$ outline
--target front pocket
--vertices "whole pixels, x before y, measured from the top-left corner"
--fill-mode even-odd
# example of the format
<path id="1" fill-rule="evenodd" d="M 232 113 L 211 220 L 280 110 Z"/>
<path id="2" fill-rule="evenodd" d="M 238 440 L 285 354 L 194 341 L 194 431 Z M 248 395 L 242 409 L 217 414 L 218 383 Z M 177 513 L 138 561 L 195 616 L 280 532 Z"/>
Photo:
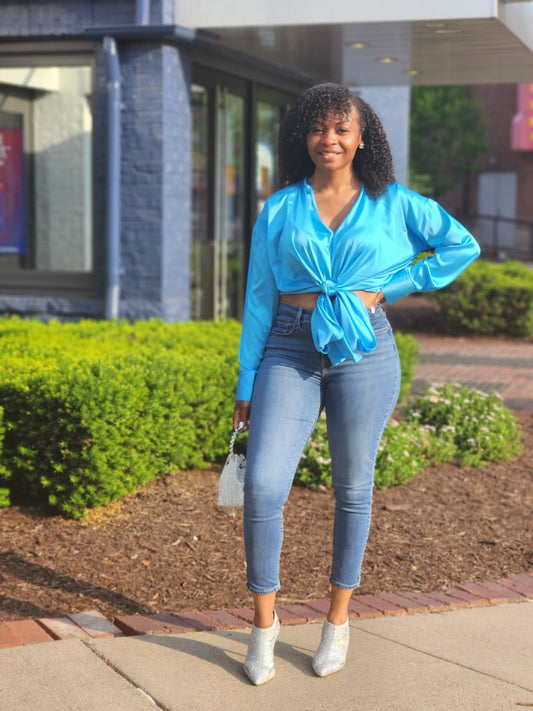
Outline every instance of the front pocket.
<path id="1" fill-rule="evenodd" d="M 271 331 L 272 335 L 287 336 L 291 335 L 294 331 L 296 327 L 296 319 L 288 319 L 278 316 L 275 321 Z"/>
<path id="2" fill-rule="evenodd" d="M 368 308 L 370 321 L 373 329 L 376 336 L 382 335 L 386 333 L 391 329 L 391 325 L 386 316 L 385 311 L 380 303 L 376 308 L 376 311 L 373 315 Z"/>

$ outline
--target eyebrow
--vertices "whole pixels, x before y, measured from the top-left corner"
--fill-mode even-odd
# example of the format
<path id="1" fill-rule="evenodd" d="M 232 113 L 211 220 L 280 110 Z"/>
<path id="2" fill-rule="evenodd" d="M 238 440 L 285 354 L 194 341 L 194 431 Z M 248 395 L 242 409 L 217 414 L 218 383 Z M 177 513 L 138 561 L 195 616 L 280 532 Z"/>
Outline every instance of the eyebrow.
<path id="1" fill-rule="evenodd" d="M 329 119 L 317 119 L 311 122 L 311 127 L 315 128 L 316 127 L 321 127 L 326 125 L 329 121 Z M 351 118 L 348 116 L 336 118 L 334 120 L 335 125 L 348 124 L 348 126 L 351 122 Z"/>

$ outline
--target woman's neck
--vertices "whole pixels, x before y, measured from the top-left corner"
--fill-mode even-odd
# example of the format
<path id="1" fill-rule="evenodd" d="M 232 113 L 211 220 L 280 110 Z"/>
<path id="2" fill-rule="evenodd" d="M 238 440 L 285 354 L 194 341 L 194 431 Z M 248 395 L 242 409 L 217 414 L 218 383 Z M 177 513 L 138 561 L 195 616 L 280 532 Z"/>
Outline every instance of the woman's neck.
<path id="1" fill-rule="evenodd" d="M 315 192 L 324 192 L 339 193 L 354 192 L 359 190 L 361 185 L 360 181 L 355 175 L 352 170 L 348 171 L 320 171 L 316 170 L 308 180 L 308 182 L 312 187 Z"/>
<path id="2" fill-rule="evenodd" d="M 312 188 L 317 212 L 322 222 L 334 233 L 348 214 L 359 197 L 361 184 L 359 180 L 353 175 L 345 175 L 340 179 L 336 176 L 332 176 L 326 179 L 315 171 L 308 181 Z"/>

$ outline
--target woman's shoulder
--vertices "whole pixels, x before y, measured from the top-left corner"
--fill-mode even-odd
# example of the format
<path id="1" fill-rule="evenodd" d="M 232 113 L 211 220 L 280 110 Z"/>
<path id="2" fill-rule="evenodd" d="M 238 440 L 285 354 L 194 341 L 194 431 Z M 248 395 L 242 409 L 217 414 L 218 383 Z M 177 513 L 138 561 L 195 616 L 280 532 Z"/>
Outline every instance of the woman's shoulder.
<path id="1" fill-rule="evenodd" d="M 397 182 L 394 182 L 387 185 L 384 195 L 391 199 L 424 199 L 428 199 L 423 196 L 419 194 L 402 184 Z"/>
<path id="2" fill-rule="evenodd" d="M 304 181 L 300 181 L 300 182 L 289 185 L 279 189 L 267 198 L 266 204 L 270 205 L 275 204 L 280 204 L 285 202 L 295 196 L 300 194 L 304 187 Z"/>
<path id="3" fill-rule="evenodd" d="M 290 208 L 290 207 L 301 194 L 304 186 L 303 182 L 292 184 L 278 190 L 267 198 L 262 209 L 262 215 L 270 220 L 281 212 L 283 212 Z"/>
<path id="4" fill-rule="evenodd" d="M 390 203 L 399 203 L 403 208 L 415 205 L 421 207 L 423 207 L 435 201 L 430 198 L 420 194 L 400 183 L 395 182 L 388 185 L 385 192 L 381 197 L 384 200 Z"/>

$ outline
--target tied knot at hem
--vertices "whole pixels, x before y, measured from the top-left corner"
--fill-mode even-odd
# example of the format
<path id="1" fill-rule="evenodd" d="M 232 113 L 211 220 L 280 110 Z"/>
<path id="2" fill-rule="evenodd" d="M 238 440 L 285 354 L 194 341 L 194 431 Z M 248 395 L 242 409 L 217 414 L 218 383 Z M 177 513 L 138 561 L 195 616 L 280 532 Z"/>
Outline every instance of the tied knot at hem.
<path id="1" fill-rule="evenodd" d="M 331 298 L 336 296 L 338 293 L 338 288 L 336 284 L 330 280 L 325 280 L 321 286 L 321 290 L 324 295 Z"/>

